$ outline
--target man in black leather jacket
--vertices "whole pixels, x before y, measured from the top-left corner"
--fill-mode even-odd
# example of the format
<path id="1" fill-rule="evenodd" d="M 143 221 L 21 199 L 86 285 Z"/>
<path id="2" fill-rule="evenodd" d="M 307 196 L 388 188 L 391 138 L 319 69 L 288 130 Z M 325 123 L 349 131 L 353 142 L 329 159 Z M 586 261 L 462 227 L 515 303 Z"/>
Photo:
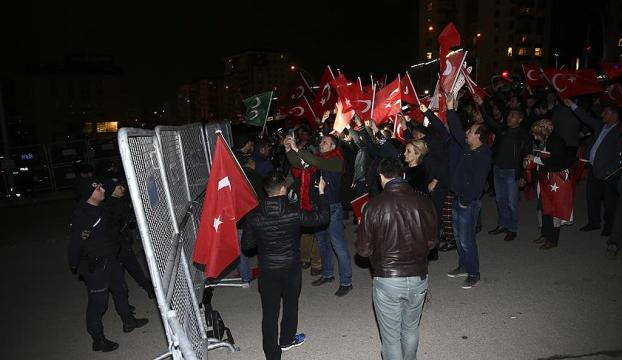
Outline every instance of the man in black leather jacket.
<path id="1" fill-rule="evenodd" d="M 264 188 L 268 196 L 254 211 L 248 214 L 242 238 L 242 248 L 244 252 L 257 248 L 259 267 L 261 271 L 259 286 L 263 312 L 262 325 L 263 349 L 267 360 L 280 359 L 281 353 L 304 342 L 304 334 L 296 334 L 298 319 L 298 300 L 301 288 L 300 243 L 301 227 L 317 227 L 327 225 L 330 219 L 330 210 L 328 202 L 324 197 L 326 183 L 320 177 L 319 190 L 320 205 L 318 212 L 308 212 L 301 210 L 299 204 L 290 202 L 287 196 L 287 183 L 283 175 L 271 172 L 264 180 Z M 278 323 L 281 299 L 283 300 L 283 311 L 279 341 L 277 342 L 278 332 Z"/>

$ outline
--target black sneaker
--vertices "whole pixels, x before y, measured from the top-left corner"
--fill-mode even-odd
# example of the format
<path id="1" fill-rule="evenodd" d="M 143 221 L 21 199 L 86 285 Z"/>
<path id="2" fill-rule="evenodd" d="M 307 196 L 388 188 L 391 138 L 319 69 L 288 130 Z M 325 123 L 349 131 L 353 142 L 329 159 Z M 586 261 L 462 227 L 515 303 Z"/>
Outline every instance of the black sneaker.
<path id="1" fill-rule="evenodd" d="M 110 352 L 115 350 L 119 347 L 118 343 L 114 342 L 111 341 L 107 339 L 102 335 L 100 336 L 94 336 L 93 339 L 92 350 L 95 351 Z"/>
<path id="2" fill-rule="evenodd" d="M 320 277 L 320 278 L 312 282 L 312 286 L 318 286 L 322 285 L 326 283 L 332 282 L 336 279 L 333 277 L 324 278 L 326 277 Z"/>
<path id="3" fill-rule="evenodd" d="M 614 260 L 617 258 L 617 254 L 619 250 L 618 246 L 614 244 L 609 244 L 607 247 L 606 254 L 605 254 L 607 259 Z"/>
<path id="4" fill-rule="evenodd" d="M 450 251 L 455 250 L 457 249 L 457 245 L 454 243 L 446 243 L 439 247 L 439 251 L 446 252 Z"/>
<path id="5" fill-rule="evenodd" d="M 447 274 L 448 277 L 454 278 L 459 277 L 463 277 L 468 276 L 468 275 L 467 271 L 464 268 L 458 267 L 454 269 L 449 271 Z"/>
<path id="6" fill-rule="evenodd" d="M 280 345 L 282 351 L 286 351 L 295 347 L 302 345 L 305 341 L 306 337 L 304 333 L 300 333 L 295 335 L 294 339 L 291 343 L 284 345 Z"/>
<path id="7" fill-rule="evenodd" d="M 503 227 L 498 225 L 497 227 L 493 229 L 488 231 L 488 234 L 492 235 L 503 234 L 501 233 L 506 233 L 508 230 Z"/>
<path id="8" fill-rule="evenodd" d="M 124 320 L 123 325 L 123 332 L 128 333 L 134 330 L 134 329 L 142 327 L 148 323 L 148 319 L 142 318 L 138 318 L 138 319 L 131 315 L 128 319 Z"/>
<path id="9" fill-rule="evenodd" d="M 341 285 L 335 293 L 334 295 L 338 297 L 342 297 L 348 294 L 352 289 L 352 285 L 348 285 L 348 286 Z"/>
<path id="10" fill-rule="evenodd" d="M 469 289 L 473 287 L 478 283 L 480 279 L 479 276 L 468 276 L 463 283 L 461 287 L 464 289 Z"/>
<path id="11" fill-rule="evenodd" d="M 589 224 L 587 224 L 579 229 L 582 232 L 587 232 L 600 229 L 600 226 L 594 225 L 587 223 Z"/>

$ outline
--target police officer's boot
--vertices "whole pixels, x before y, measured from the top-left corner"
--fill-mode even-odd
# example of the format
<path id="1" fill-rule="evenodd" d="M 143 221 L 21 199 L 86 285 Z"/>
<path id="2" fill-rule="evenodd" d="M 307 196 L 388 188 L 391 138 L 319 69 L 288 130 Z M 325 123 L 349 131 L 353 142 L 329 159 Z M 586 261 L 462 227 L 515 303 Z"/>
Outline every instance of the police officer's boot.
<path id="1" fill-rule="evenodd" d="M 136 328 L 138 328 L 142 327 L 148 323 L 148 319 L 142 318 L 137 319 L 132 315 L 127 318 L 123 320 L 123 332 L 128 333 L 132 331 Z"/>
<path id="2" fill-rule="evenodd" d="M 99 335 L 101 336 L 92 336 L 93 340 L 92 349 L 93 351 L 97 351 L 110 352 L 115 350 L 119 347 L 118 343 L 113 342 L 106 339 L 104 335 Z"/>

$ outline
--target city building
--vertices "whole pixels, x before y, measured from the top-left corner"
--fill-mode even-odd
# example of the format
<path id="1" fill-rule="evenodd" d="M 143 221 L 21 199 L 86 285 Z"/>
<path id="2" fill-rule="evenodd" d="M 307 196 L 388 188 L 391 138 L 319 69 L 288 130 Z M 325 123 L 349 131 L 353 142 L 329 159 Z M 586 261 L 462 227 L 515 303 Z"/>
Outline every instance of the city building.
<path id="1" fill-rule="evenodd" d="M 468 62 L 473 68 L 473 76 L 484 85 L 488 85 L 492 77 L 506 70 L 517 71 L 521 63 L 532 63 L 548 66 L 553 56 L 550 45 L 552 13 L 552 1 L 544 0 L 470 0 L 466 1 L 450 0 L 422 0 L 419 5 L 419 27 L 420 39 L 419 52 L 421 61 L 427 61 L 438 57 L 438 35 L 449 22 L 452 20 L 461 34 L 463 48 L 469 51 Z"/>
<path id="2" fill-rule="evenodd" d="M 92 137 L 109 133 L 115 133 L 126 119 L 127 111 L 127 100 L 124 90 L 124 74 L 121 68 L 115 65 L 113 56 L 86 54 L 73 54 L 65 56 L 63 63 L 57 64 L 33 65 L 28 67 L 25 75 L 18 83 L 16 91 L 19 93 L 16 114 L 21 126 L 33 132 L 34 140 L 38 142 L 56 141 L 68 137 L 82 137 L 85 133 Z"/>

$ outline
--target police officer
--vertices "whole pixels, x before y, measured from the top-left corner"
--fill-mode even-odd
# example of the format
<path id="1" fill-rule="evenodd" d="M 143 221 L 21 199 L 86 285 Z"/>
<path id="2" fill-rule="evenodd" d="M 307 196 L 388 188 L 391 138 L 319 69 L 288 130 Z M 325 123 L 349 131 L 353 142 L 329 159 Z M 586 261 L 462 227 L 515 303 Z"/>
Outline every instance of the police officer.
<path id="1" fill-rule="evenodd" d="M 150 279 L 145 274 L 137 259 L 132 247 L 133 236 L 130 231 L 129 227 L 132 226 L 133 220 L 131 213 L 130 205 L 126 193 L 126 188 L 124 182 L 122 182 L 122 174 L 108 171 L 106 179 L 102 183 L 104 190 L 109 194 L 103 204 L 105 213 L 109 221 L 110 230 L 111 236 L 115 236 L 119 239 L 120 247 L 119 260 L 125 269 L 146 292 L 150 299 L 155 298 L 154 290 Z"/>
<path id="2" fill-rule="evenodd" d="M 108 305 L 108 291 L 112 292 L 115 308 L 123 322 L 123 332 L 130 332 L 134 329 L 144 326 L 148 321 L 147 319 L 136 319 L 130 311 L 126 286 L 121 265 L 118 259 L 120 245 L 117 237 L 110 236 L 106 218 L 103 215 L 101 204 L 105 197 L 105 192 L 100 183 L 95 180 L 90 184 L 85 183 L 78 189 L 80 199 L 72 217 L 70 240 L 68 251 L 69 266 L 74 274 L 80 273 L 86 284 L 88 291 L 88 302 L 86 315 L 87 329 L 93 340 L 92 349 L 96 351 L 110 352 L 118 348 L 118 344 L 105 338 L 103 330 L 102 317 Z"/>

